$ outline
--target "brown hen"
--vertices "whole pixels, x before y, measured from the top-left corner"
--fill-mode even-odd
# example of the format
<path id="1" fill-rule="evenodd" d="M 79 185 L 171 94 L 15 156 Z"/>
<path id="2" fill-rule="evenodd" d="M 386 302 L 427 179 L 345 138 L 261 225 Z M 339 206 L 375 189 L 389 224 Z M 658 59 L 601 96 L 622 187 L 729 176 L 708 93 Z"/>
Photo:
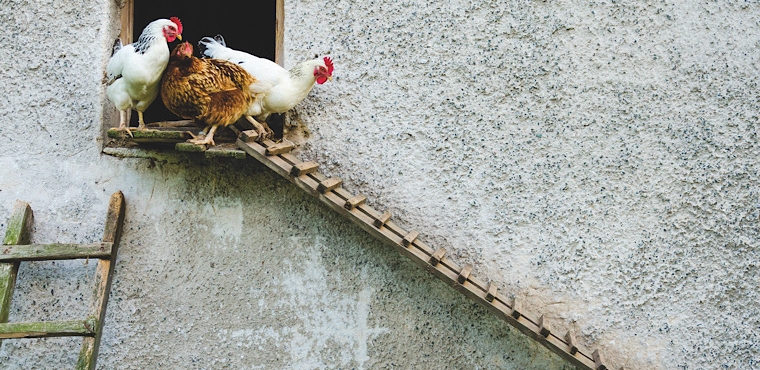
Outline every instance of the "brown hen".
<path id="1" fill-rule="evenodd" d="M 187 141 L 195 144 L 204 145 L 208 144 L 215 145 L 213 137 L 219 126 L 225 127 L 234 123 L 244 115 L 249 121 L 256 122 L 250 117 L 258 112 L 248 112 L 265 88 L 253 77 L 240 66 L 226 61 L 215 59 L 201 59 L 193 56 L 193 46 L 186 41 L 176 46 L 170 55 L 169 62 L 161 81 L 161 98 L 167 108 L 181 118 L 192 119 L 206 124 L 203 138 L 195 137 Z M 266 131 L 261 125 L 254 125 L 259 133 L 259 139 L 266 138 L 270 132 Z"/>

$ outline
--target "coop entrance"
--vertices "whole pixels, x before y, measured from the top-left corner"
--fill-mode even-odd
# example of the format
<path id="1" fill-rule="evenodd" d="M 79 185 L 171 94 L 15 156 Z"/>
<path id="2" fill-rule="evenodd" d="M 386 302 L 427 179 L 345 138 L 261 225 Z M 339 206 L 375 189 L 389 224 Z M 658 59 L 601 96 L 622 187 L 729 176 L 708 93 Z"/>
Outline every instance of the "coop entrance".
<path id="1" fill-rule="evenodd" d="M 197 54 L 197 42 L 203 37 L 221 34 L 229 47 L 247 52 L 260 57 L 272 60 L 282 65 L 282 18 L 283 0 L 256 1 L 252 9 L 243 8 L 241 1 L 229 0 L 216 0 L 212 2 L 197 0 L 132 0 L 127 2 L 124 11 L 132 14 L 131 24 L 122 25 L 127 29 L 132 28 L 132 40 L 137 40 L 144 27 L 153 20 L 161 18 L 179 17 L 183 24 L 183 41 L 188 41 L 194 45 Z M 146 123 L 161 121 L 176 121 L 181 119 L 166 109 L 159 96 L 144 113 Z M 272 117 L 273 122 L 270 127 L 281 134 L 281 117 Z M 131 114 L 130 126 L 137 126 L 137 114 Z M 171 51 L 180 41 L 168 44 Z M 128 23 L 130 17 L 126 17 Z"/>

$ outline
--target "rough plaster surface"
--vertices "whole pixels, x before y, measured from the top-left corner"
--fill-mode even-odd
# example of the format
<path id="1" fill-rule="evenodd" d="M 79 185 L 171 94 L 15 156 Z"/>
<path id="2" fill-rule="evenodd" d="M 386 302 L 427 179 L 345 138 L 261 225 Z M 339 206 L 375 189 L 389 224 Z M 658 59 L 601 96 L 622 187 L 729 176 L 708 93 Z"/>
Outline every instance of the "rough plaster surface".
<path id="1" fill-rule="evenodd" d="M 584 348 L 601 348 L 612 368 L 659 369 L 760 369 L 758 294 L 758 191 L 757 98 L 760 6 L 752 2 L 550 1 L 475 2 L 460 0 L 439 2 L 286 1 L 286 65 L 328 51 L 336 63 L 336 79 L 314 91 L 291 115 L 290 138 L 300 144 L 299 156 L 320 162 L 325 173 L 340 176 L 349 190 L 367 194 L 373 207 L 390 209 L 399 225 L 419 230 L 428 244 L 447 247 L 458 261 L 474 263 L 476 276 L 493 280 L 522 300 L 528 314 L 545 313 L 551 328 L 575 330 Z M 90 242 L 100 239 L 108 198 L 117 189 L 126 193 L 127 216 L 99 360 L 101 369 L 185 368 L 202 369 L 468 368 L 563 369 L 568 365 L 267 170 L 251 162 L 207 161 L 177 155 L 151 159 L 122 159 L 101 155 L 102 121 L 114 118 L 103 96 L 102 75 L 119 15 L 113 1 L 0 1 L 0 140 L 0 232 L 17 198 L 30 202 L 35 213 L 34 242 Z M 86 306 L 94 262 L 23 263 L 10 320 L 69 319 Z M 0 347 L 0 369 L 65 368 L 75 362 L 78 339 L 4 341 Z"/>

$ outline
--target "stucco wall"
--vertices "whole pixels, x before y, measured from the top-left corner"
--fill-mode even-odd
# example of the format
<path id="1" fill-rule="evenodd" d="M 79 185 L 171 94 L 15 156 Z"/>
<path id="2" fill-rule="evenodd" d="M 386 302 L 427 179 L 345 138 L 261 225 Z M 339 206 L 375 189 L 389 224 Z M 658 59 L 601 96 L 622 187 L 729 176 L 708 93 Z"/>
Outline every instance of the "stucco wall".
<path id="1" fill-rule="evenodd" d="M 660 369 L 760 368 L 758 293 L 758 192 L 757 97 L 760 6 L 744 2 L 603 2 L 548 1 L 460 2 L 286 1 L 285 65 L 328 52 L 336 63 L 335 80 L 316 89 L 291 115 L 290 138 L 302 145 L 297 155 L 320 162 L 325 173 L 340 176 L 349 190 L 368 195 L 373 207 L 391 210 L 397 224 L 419 230 L 427 244 L 446 247 L 458 261 L 475 264 L 475 276 L 492 279 L 522 300 L 530 314 L 545 313 L 551 328 L 576 330 L 584 348 L 600 348 L 613 368 Z M 100 369 L 215 368 L 465 368 L 558 369 L 568 367 L 561 359 L 537 345 L 253 161 L 208 161 L 175 154 L 148 160 L 101 155 L 103 121 L 114 117 L 103 95 L 102 74 L 118 25 L 118 11 L 112 0 L 51 2 L 0 0 L 0 140 L 0 232 L 17 198 L 30 202 L 35 213 L 34 242 L 86 242 L 99 240 L 109 195 L 121 189 L 127 198 L 127 215 L 99 361 Z M 85 306 L 94 262 L 24 263 L 10 320 L 75 318 Z M 0 348 L 0 369 L 61 368 L 75 362 L 78 339 L 5 341 Z"/>

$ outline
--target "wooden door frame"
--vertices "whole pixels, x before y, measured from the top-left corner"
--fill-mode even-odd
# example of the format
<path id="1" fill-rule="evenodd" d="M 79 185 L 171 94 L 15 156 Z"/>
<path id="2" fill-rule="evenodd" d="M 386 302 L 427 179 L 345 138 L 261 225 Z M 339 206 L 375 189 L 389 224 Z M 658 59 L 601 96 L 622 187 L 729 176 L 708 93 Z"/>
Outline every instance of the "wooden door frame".
<path id="1" fill-rule="evenodd" d="M 276 0 L 275 29 L 275 62 L 284 68 L 284 0 Z M 121 13 L 121 30 L 120 37 L 124 45 L 134 42 L 132 38 L 134 24 L 134 0 L 125 0 Z"/>

